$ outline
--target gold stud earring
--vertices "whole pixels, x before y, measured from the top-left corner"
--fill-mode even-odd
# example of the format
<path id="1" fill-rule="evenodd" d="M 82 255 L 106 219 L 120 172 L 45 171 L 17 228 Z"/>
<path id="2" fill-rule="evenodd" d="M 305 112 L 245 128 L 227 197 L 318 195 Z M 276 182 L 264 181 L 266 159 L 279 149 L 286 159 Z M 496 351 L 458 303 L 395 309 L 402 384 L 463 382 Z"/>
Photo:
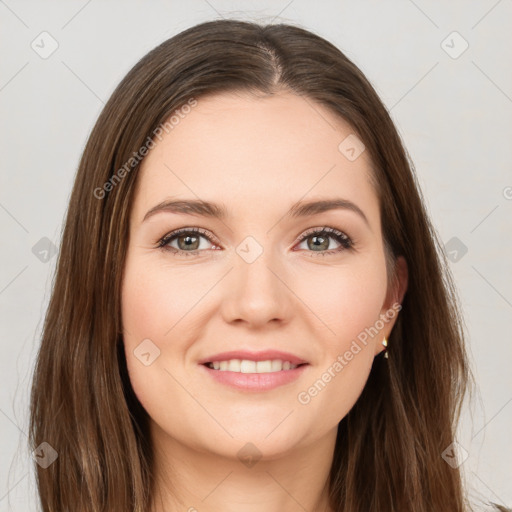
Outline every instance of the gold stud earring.
<path id="1" fill-rule="evenodd" d="M 388 345 L 386 338 L 384 338 L 383 342 L 382 340 L 382 345 L 385 347 L 384 352 L 385 352 L 384 355 L 385 358 L 388 359 L 387 344 Z"/>

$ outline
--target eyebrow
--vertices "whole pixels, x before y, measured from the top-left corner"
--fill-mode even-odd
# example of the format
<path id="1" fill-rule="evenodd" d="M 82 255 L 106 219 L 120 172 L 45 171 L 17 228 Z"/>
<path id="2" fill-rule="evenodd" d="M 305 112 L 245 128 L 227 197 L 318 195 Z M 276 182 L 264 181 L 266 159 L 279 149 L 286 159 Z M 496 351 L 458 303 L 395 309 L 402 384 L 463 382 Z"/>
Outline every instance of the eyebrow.
<path id="1" fill-rule="evenodd" d="M 163 212 L 179 214 L 184 214 L 216 218 L 224 221 L 228 216 L 227 210 L 223 205 L 203 200 L 184 199 L 180 200 L 167 200 L 160 203 L 150 209 L 145 215 L 142 222 L 155 215 Z M 310 216 L 337 209 L 349 210 L 354 212 L 362 218 L 368 227 L 370 227 L 369 222 L 366 216 L 359 206 L 349 200 L 340 198 L 330 198 L 328 199 L 305 201 L 298 201 L 292 206 L 285 216 L 289 218 L 299 218 Z"/>

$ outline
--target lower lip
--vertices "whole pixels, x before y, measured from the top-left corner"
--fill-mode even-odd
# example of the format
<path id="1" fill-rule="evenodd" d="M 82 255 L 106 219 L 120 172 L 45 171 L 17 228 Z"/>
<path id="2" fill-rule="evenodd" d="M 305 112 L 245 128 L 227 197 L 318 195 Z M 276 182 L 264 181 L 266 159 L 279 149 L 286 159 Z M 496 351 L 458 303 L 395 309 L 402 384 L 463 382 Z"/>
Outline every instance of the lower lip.
<path id="1" fill-rule="evenodd" d="M 298 379 L 309 365 L 305 364 L 294 369 L 265 373 L 242 373 L 238 372 L 214 370 L 205 365 L 200 365 L 213 379 L 222 384 L 229 386 L 238 390 L 255 391 L 264 391 L 271 390 L 283 385 L 288 384 Z"/>

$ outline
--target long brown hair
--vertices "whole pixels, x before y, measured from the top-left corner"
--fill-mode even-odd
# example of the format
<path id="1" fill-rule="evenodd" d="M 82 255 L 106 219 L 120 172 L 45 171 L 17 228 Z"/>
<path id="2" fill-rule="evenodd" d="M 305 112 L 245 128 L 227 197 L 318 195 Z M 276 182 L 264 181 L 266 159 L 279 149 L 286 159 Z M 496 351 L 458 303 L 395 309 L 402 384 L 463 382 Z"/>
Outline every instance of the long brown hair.
<path id="1" fill-rule="evenodd" d="M 330 496 L 333 509 L 340 512 L 420 512 L 469 510 L 459 469 L 448 464 L 441 455 L 452 442 L 466 390 L 472 381 L 465 350 L 463 324 L 452 280 L 443 251 L 426 212 L 414 170 L 388 112 L 361 71 L 335 46 L 309 31 L 285 24 L 267 25 L 231 20 L 220 20 L 197 25 L 160 44 L 139 61 L 116 88 L 92 130 L 79 165 L 67 213 L 52 294 L 34 374 L 31 400 L 30 443 L 33 450 L 45 441 L 58 452 L 58 458 L 46 469 L 36 464 L 38 488 L 43 510 L 52 512 L 93 511 L 149 511 L 154 480 L 147 414 L 133 393 L 127 371 L 121 336 L 120 292 L 128 239 L 129 217 L 140 161 L 133 155 L 156 138 L 159 129 L 177 109 L 208 94 L 236 91 L 272 94 L 285 89 L 328 108 L 349 123 L 365 145 L 373 164 L 373 182 L 379 197 L 383 237 L 390 263 L 388 279 L 394 280 L 394 259 L 402 254 L 408 263 L 409 281 L 401 312 L 389 340 L 389 360 L 377 355 L 364 391 L 350 412 L 340 422 L 330 478 Z"/>

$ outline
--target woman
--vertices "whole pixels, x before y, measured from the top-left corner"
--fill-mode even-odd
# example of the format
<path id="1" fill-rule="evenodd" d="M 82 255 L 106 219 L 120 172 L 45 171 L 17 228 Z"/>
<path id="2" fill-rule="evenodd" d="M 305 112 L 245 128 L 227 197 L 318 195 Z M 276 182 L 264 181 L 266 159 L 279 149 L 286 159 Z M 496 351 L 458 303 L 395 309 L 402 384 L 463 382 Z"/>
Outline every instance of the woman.
<path id="1" fill-rule="evenodd" d="M 161 44 L 138 62 L 113 93 L 91 133 L 78 170 L 66 220 L 55 283 L 33 382 L 30 441 L 38 457 L 54 456 L 36 468 L 43 511 L 296 510 L 368 512 L 470 511 L 455 454 L 454 429 L 470 377 L 461 319 L 451 278 L 405 151 L 387 111 L 359 69 L 331 44 L 306 30 L 286 25 L 263 26 L 227 19 L 197 25 Z"/>

